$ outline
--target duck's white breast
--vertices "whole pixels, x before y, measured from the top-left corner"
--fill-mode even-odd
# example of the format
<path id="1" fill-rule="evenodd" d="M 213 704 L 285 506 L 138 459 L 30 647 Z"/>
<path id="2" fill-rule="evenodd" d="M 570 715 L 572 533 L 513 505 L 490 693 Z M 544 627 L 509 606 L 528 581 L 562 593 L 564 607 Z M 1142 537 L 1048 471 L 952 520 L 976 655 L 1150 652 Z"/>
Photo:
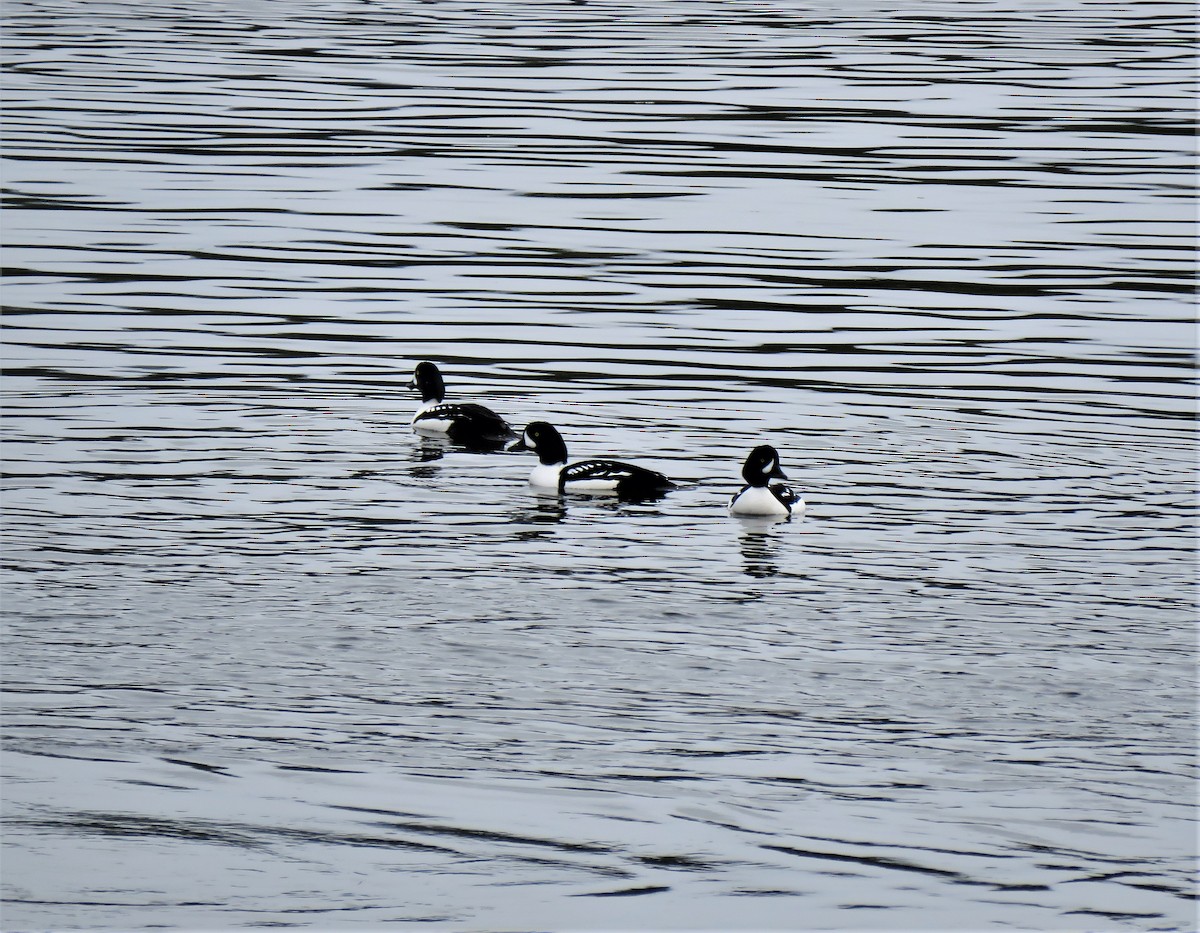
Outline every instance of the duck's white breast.
<path id="1" fill-rule="evenodd" d="M 785 516 L 803 508 L 803 500 L 798 500 L 791 510 L 777 499 L 769 489 L 764 487 L 749 487 L 734 497 L 730 504 L 730 511 L 735 514 L 744 515 Z"/>
<path id="2" fill-rule="evenodd" d="M 433 417 L 421 418 L 419 416 L 412 422 L 415 432 L 426 434 L 446 434 L 454 423 L 453 419 L 449 419 Z"/>
<path id="3" fill-rule="evenodd" d="M 560 474 L 564 464 L 552 465 L 538 464 L 532 471 L 530 475 L 530 483 L 535 486 L 553 488 L 557 490 Z"/>
<path id="4" fill-rule="evenodd" d="M 454 421 L 452 417 L 440 417 L 433 411 L 443 403 L 435 400 L 430 400 L 422 403 L 413 416 L 412 425 L 416 432 L 430 434 L 447 434 Z"/>

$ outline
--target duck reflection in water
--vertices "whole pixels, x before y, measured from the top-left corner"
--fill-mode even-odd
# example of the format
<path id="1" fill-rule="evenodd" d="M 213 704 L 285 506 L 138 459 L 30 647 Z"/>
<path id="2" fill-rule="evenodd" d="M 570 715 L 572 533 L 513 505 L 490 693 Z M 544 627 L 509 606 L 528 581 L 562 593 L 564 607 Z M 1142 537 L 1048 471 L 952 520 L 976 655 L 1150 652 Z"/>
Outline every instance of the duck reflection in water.
<path id="1" fill-rule="evenodd" d="M 743 570 L 747 575 L 757 578 L 766 578 L 778 575 L 779 569 L 777 564 L 778 550 L 778 525 L 785 524 L 790 520 L 786 517 L 738 517 L 738 522 L 742 526 L 739 538 L 739 544 L 743 560 Z"/>
<path id="2" fill-rule="evenodd" d="M 567 513 L 567 508 L 563 498 L 556 493 L 542 492 L 535 494 L 531 506 L 515 510 L 511 520 L 519 527 L 514 536 L 519 540 L 531 540 L 551 535 L 554 531 L 553 526 L 563 522 Z"/>
<path id="3" fill-rule="evenodd" d="M 423 463 L 427 463 L 443 458 L 449 446 L 447 441 L 426 436 L 420 438 L 420 442 L 414 448 L 413 459 Z"/>
<path id="4" fill-rule="evenodd" d="M 422 437 L 419 443 L 414 444 L 409 458 L 410 464 L 408 471 L 413 478 L 421 480 L 431 480 L 437 476 L 441 468 L 436 462 L 444 457 L 449 445 L 443 440 L 432 438 Z"/>
<path id="5" fill-rule="evenodd" d="M 413 447 L 410 459 L 418 464 L 430 464 L 445 457 L 448 452 L 455 452 L 472 455 L 491 453 L 491 450 L 464 446 L 439 436 L 418 435 L 418 441 Z M 416 477 L 428 478 L 436 475 L 436 468 L 416 465 L 410 468 L 410 474 Z"/>

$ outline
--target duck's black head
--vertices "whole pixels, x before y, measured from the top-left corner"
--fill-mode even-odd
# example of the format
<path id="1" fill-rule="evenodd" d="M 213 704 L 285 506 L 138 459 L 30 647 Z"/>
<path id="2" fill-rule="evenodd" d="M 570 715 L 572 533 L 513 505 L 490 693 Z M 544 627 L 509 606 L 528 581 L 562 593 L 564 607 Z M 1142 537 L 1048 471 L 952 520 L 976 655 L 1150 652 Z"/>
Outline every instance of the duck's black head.
<path id="1" fill-rule="evenodd" d="M 750 486 L 766 487 L 771 479 L 787 479 L 786 475 L 780 467 L 778 454 L 775 448 L 769 445 L 760 445 L 752 450 L 745 461 L 742 472 L 743 477 Z"/>
<path id="2" fill-rule="evenodd" d="M 544 464 L 554 464 L 565 463 L 567 459 L 567 448 L 558 430 L 546 421 L 531 422 L 524 430 L 520 438 L 507 449 L 511 451 L 529 450 L 538 454 L 540 462 Z"/>
<path id="3" fill-rule="evenodd" d="M 434 363 L 426 361 L 418 364 L 415 368 L 413 378 L 408 387 L 419 390 L 424 402 L 434 401 L 439 402 L 445 398 L 445 388 L 442 376 Z"/>

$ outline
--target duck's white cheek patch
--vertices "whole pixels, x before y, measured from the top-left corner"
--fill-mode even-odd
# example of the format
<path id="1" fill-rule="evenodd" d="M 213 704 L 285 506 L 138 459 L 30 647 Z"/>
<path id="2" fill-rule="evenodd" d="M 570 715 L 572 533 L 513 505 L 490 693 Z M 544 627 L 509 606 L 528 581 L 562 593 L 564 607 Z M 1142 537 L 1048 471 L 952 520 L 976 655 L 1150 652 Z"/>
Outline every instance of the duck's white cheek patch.
<path id="1" fill-rule="evenodd" d="M 776 463 L 772 460 L 766 463 L 762 468 L 763 474 L 770 474 L 773 470 Z"/>

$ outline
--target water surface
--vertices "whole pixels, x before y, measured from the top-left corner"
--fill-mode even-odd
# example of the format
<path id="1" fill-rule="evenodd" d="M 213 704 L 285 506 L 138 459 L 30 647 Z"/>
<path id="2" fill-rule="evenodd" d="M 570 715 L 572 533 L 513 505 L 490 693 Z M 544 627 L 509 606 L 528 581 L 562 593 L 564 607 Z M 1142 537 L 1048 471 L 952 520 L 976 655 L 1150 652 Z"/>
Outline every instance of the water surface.
<path id="1" fill-rule="evenodd" d="M 7 5 L 4 783 L 4 916 L 6 929 L 416 926 L 453 929 L 869 929 L 1194 930 L 1195 671 L 1190 287 L 1193 216 L 1187 83 L 1193 12 L 1179 3 L 922 2 L 902 10 L 880 3 L 544 2 L 479 6 L 460 2 L 86 3 L 17 0 Z M 410 370 L 422 358 L 439 362 L 455 397 L 486 401 L 516 424 L 552 420 L 577 456 L 617 455 L 669 473 L 681 487 L 654 504 L 535 496 L 526 484 L 531 458 L 470 453 L 413 436 Z M 780 526 L 737 521 L 723 512 L 748 449 L 775 444 L 809 512 Z"/>

